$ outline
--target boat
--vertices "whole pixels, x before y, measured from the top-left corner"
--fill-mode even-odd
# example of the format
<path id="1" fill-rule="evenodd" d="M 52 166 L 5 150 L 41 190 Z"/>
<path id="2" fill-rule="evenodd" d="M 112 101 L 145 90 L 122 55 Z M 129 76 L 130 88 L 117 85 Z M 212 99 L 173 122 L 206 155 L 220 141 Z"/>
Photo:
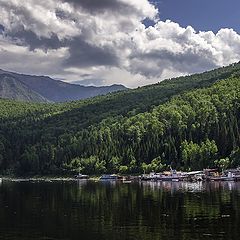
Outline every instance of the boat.
<path id="1" fill-rule="evenodd" d="M 128 176 L 124 176 L 123 175 L 122 180 L 124 183 L 128 183 L 138 181 L 141 179 L 141 176 L 134 176 L 126 175 Z"/>
<path id="2" fill-rule="evenodd" d="M 232 177 L 234 180 L 235 181 L 239 181 L 240 179 L 240 169 L 238 168 L 236 169 L 231 169 L 227 170 L 228 174 L 228 176 Z"/>
<path id="3" fill-rule="evenodd" d="M 124 179 L 122 182 L 125 184 L 129 184 L 133 182 L 130 180 Z"/>
<path id="4" fill-rule="evenodd" d="M 53 181 L 49 179 L 45 179 L 44 181 L 50 183 L 54 182 Z"/>
<path id="5" fill-rule="evenodd" d="M 150 174 L 143 174 L 140 176 L 140 180 L 143 181 L 147 181 L 151 180 Z"/>
<path id="6" fill-rule="evenodd" d="M 166 172 L 162 175 L 161 176 L 159 179 L 161 181 L 169 181 L 178 182 L 184 180 L 185 176 L 181 173 L 179 173 L 175 170 L 170 169 L 172 170 L 170 172 Z"/>
<path id="7" fill-rule="evenodd" d="M 186 180 L 188 181 L 195 182 L 203 181 L 205 178 L 205 173 L 204 175 L 203 171 L 193 171 L 189 172 L 186 172 L 182 174 L 184 175 Z"/>
<path id="8" fill-rule="evenodd" d="M 163 181 L 169 181 L 178 182 L 183 180 L 183 178 L 179 176 L 163 176 L 158 180 Z"/>
<path id="9" fill-rule="evenodd" d="M 204 181 L 205 179 L 205 175 L 202 173 L 198 174 L 197 173 L 194 177 L 194 180 L 198 182 Z"/>
<path id="10" fill-rule="evenodd" d="M 230 170 L 227 170 L 224 174 L 226 175 L 222 176 L 222 180 L 225 181 L 237 181 L 240 177 L 240 173 L 238 169 L 234 169 Z"/>
<path id="11" fill-rule="evenodd" d="M 105 174 L 101 176 L 100 179 L 100 180 L 105 181 L 114 181 L 119 180 L 119 176 L 114 174 Z"/>
<path id="12" fill-rule="evenodd" d="M 75 176 L 76 179 L 81 180 L 85 180 L 89 179 L 89 176 L 88 175 L 84 175 L 79 173 L 79 174 Z"/>
<path id="13" fill-rule="evenodd" d="M 223 176 L 219 178 L 221 179 L 219 180 L 224 181 L 235 181 L 235 178 L 233 177 Z"/>
<path id="14" fill-rule="evenodd" d="M 232 170 L 226 170 L 226 171 L 221 174 L 223 175 L 217 176 L 210 177 L 210 181 L 236 181 L 240 178 L 239 171 L 240 170 L 235 170 L 236 169 Z"/>
<path id="15" fill-rule="evenodd" d="M 150 174 L 145 174 L 141 175 L 140 179 L 143 181 L 172 181 L 176 182 L 184 180 L 187 177 L 180 173 L 179 173 L 175 170 L 171 170 L 171 171 L 160 173 L 151 172 Z"/>
<path id="16" fill-rule="evenodd" d="M 159 173 L 152 172 L 149 174 L 144 174 L 140 176 L 140 179 L 143 181 L 155 181 L 160 180 L 161 176 L 161 174 Z"/>
<path id="17" fill-rule="evenodd" d="M 218 170 L 219 169 L 204 169 L 203 172 L 207 181 L 220 181 L 220 176 Z"/>
<path id="18" fill-rule="evenodd" d="M 240 181 L 240 175 L 235 175 L 234 178 L 235 181 Z"/>

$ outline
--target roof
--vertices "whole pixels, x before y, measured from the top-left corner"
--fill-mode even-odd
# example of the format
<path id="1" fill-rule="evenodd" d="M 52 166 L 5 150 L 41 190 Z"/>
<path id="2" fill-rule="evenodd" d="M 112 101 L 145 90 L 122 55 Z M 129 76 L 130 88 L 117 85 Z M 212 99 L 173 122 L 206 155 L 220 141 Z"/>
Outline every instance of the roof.
<path id="1" fill-rule="evenodd" d="M 203 173 L 203 171 L 193 171 L 191 172 L 187 172 L 184 174 L 189 175 L 194 175 Z"/>

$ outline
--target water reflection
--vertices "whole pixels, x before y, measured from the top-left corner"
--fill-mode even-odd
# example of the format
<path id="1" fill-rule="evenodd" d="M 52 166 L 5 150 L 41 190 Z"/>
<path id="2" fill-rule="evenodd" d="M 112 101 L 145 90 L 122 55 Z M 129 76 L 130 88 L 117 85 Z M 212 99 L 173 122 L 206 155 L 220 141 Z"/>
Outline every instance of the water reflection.
<path id="1" fill-rule="evenodd" d="M 141 182 L 140 184 L 144 186 L 142 187 L 148 187 L 148 186 L 153 190 L 161 189 L 167 192 L 171 192 L 173 194 L 177 191 L 181 191 L 196 192 L 203 191 L 204 189 L 204 184 L 201 182 L 197 183 L 183 182 L 170 182 L 172 181 L 166 182 L 154 182 L 148 181 L 150 182 Z"/>
<path id="2" fill-rule="evenodd" d="M 134 239 L 152 240 L 157 239 L 238 239 L 240 232 L 240 184 L 231 182 L 196 183 L 176 182 L 147 182 L 127 184 L 112 182 L 100 182 L 78 181 L 74 182 L 33 183 L 27 182 L 4 182 L 0 187 L 0 239 L 87 239 L 91 240 Z"/>
<path id="3" fill-rule="evenodd" d="M 232 191 L 230 190 L 240 191 L 240 182 L 233 182 L 229 181 L 223 182 L 173 182 L 169 181 L 163 182 L 159 181 L 159 182 L 150 181 L 147 181 L 138 183 L 145 187 L 149 187 L 153 189 L 154 190 L 159 189 L 159 188 L 169 192 L 174 193 L 178 191 L 191 192 L 201 192 L 206 191 L 210 192 L 214 190 L 217 191 L 221 190 Z"/>

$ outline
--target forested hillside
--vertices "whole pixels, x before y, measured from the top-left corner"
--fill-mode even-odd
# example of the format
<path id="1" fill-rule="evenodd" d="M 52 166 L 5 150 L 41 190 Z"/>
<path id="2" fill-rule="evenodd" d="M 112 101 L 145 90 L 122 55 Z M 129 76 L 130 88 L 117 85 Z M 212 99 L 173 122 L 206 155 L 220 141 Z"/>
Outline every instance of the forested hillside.
<path id="1" fill-rule="evenodd" d="M 198 170 L 207 167 L 240 166 L 240 152 L 238 147 L 240 143 L 239 127 L 240 101 L 240 91 L 239 64 L 235 64 L 228 67 L 201 74 L 169 80 L 153 85 L 137 89 L 107 95 L 87 100 L 61 104 L 36 104 L 24 103 L 0 99 L 0 166 L 2 173 L 29 174 L 61 174 L 79 170 L 84 173 L 95 174 L 106 172 L 136 173 L 153 170 L 159 171 L 170 165 L 177 168 Z"/>

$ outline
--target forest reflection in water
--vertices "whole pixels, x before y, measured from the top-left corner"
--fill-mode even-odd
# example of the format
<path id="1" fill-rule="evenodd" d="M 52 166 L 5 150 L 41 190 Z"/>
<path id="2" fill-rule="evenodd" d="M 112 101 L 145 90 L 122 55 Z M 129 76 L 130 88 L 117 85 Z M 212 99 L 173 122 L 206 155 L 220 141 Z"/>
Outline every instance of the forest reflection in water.
<path id="1" fill-rule="evenodd" d="M 134 239 L 152 240 L 159 239 L 238 239 L 240 232 L 240 183 L 228 182 L 198 183 L 174 182 L 141 182 L 127 184 L 112 182 L 75 181 L 71 182 L 15 182 L 5 181 L 0 186 L 0 239 L 87 239 L 91 240 Z"/>

